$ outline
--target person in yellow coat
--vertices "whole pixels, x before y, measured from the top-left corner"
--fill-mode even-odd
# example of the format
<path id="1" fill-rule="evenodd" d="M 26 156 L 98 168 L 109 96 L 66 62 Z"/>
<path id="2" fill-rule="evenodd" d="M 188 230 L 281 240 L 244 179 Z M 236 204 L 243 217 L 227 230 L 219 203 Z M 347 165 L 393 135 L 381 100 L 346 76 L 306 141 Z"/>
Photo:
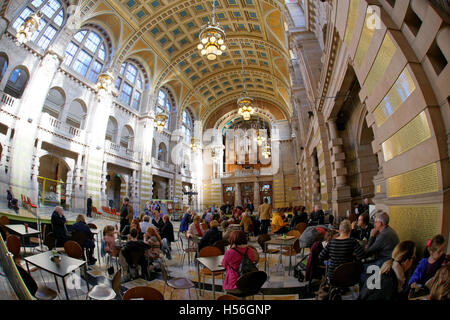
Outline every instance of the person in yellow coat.
<path id="1" fill-rule="evenodd" d="M 280 234 L 286 233 L 289 231 L 287 225 L 289 224 L 286 222 L 284 222 L 280 211 L 279 211 L 275 213 L 274 213 L 272 218 L 271 229 L 273 233 Z"/>

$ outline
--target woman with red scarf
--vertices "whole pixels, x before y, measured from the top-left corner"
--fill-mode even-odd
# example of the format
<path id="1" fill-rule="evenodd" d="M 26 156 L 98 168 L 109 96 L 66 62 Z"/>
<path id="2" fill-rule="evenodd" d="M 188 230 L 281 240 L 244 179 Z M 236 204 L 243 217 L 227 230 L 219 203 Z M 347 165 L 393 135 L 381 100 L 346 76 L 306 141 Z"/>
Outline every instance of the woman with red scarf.
<path id="1" fill-rule="evenodd" d="M 201 220 L 200 216 L 196 215 L 193 219 L 193 223 L 190 224 L 188 230 L 187 234 L 188 238 L 195 238 L 195 236 L 200 237 L 198 238 L 202 237 L 204 232 L 203 231 L 200 224 Z"/>

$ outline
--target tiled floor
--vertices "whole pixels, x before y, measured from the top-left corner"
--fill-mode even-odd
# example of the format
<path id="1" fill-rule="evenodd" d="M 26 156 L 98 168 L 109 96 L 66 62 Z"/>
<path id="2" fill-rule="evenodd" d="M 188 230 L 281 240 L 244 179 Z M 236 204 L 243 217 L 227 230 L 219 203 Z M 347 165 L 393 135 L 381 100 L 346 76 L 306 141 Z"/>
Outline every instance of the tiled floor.
<path id="1" fill-rule="evenodd" d="M 275 300 L 293 300 L 307 297 L 303 295 L 306 283 L 300 283 L 298 280 L 288 273 L 289 257 L 283 257 L 283 262 L 284 268 L 279 266 L 279 254 L 267 256 L 268 275 L 268 279 L 263 287 L 264 295 L 264 299 Z M 172 243 L 172 260 L 165 259 L 168 269 L 170 277 L 187 277 L 195 283 L 198 283 L 197 269 L 196 265 L 192 261 L 189 266 L 186 258 L 183 265 L 180 265 L 181 257 L 181 251 L 176 243 Z M 176 290 L 173 292 L 172 299 L 198 299 L 213 299 L 212 294 L 212 276 L 202 276 L 202 280 L 206 283 L 206 290 L 202 290 L 200 296 L 198 289 L 190 289 L 190 297 L 188 290 Z M 88 280 L 90 284 L 90 288 L 97 283 L 109 283 L 104 260 L 98 257 L 97 250 L 95 250 L 95 255 L 99 260 L 95 266 L 90 266 L 88 272 Z M 148 281 L 141 279 L 121 283 L 123 292 L 132 287 L 140 285 L 148 285 L 164 292 L 164 283 L 159 272 L 156 279 L 152 281 Z M 44 284 L 56 291 L 56 286 L 54 277 L 45 271 L 37 270 L 31 272 L 34 279 L 40 284 Z M 14 293 L 5 277 L 0 276 L 0 299 L 6 300 L 15 299 Z M 70 299 L 86 299 L 87 289 L 84 275 L 83 278 L 81 288 L 73 289 L 69 289 L 69 293 Z M 109 224 L 114 224 L 119 222 L 115 220 L 91 218 L 87 218 L 87 222 L 95 223 L 100 229 Z M 217 276 L 215 280 L 216 288 L 216 298 L 226 293 L 221 292 L 222 278 Z M 258 265 L 260 270 L 264 270 L 264 255 L 256 242 L 250 242 L 258 249 L 261 259 Z M 50 217 L 51 211 L 49 208 L 41 208 L 38 212 L 41 217 Z M 61 279 L 58 279 L 60 287 L 60 292 L 57 299 L 66 299 L 62 285 Z M 75 219 L 76 213 L 65 212 L 66 216 L 69 220 Z M 164 294 L 166 299 L 170 299 L 171 292 L 171 288 L 166 288 Z M 292 271 L 296 261 L 300 261 L 300 254 L 296 257 L 292 257 Z M 178 230 L 179 226 L 179 222 L 174 221 L 174 230 Z M 262 296 L 258 296 L 254 299 L 262 299 Z M 75 274 L 80 275 L 79 269 Z M 1 213 L 7 211 L 0 209 Z"/>

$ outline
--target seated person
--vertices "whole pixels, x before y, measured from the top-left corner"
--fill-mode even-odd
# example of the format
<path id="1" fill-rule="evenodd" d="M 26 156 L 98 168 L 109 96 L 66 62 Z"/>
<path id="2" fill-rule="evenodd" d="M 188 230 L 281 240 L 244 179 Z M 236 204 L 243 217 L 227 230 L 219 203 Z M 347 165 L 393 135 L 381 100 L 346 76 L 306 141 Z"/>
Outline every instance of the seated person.
<path id="1" fill-rule="evenodd" d="M 193 239 L 196 237 L 200 238 L 203 237 L 204 233 L 201 226 L 201 220 L 200 216 L 196 215 L 193 217 L 193 221 L 189 226 L 187 233 L 187 237 Z"/>
<path id="2" fill-rule="evenodd" d="M 151 247 L 151 248 L 147 253 L 149 258 L 151 258 L 151 261 L 158 259 L 161 250 L 161 246 L 162 240 L 159 234 L 155 228 L 151 227 L 149 227 L 146 232 L 144 236 L 144 243 L 145 243 Z"/>
<path id="3" fill-rule="evenodd" d="M 435 276 L 431 279 L 429 284 L 430 290 L 429 300 L 450 300 L 450 263 L 443 266 L 437 271 Z"/>
<path id="4" fill-rule="evenodd" d="M 383 211 L 379 211 L 376 215 L 375 220 L 375 224 L 374 228 L 370 231 L 370 237 L 367 246 L 366 253 L 366 257 L 373 256 L 374 264 L 380 266 L 387 260 L 391 258 L 393 248 L 399 243 L 399 238 L 395 230 L 392 229 L 389 225 L 389 215 Z"/>
<path id="5" fill-rule="evenodd" d="M 218 230 L 219 223 L 215 220 L 210 221 L 210 229 L 207 230 L 201 240 L 199 244 L 199 250 L 200 250 L 204 247 L 208 246 L 212 246 L 216 241 L 221 240 L 222 240 L 222 232 Z"/>
<path id="6" fill-rule="evenodd" d="M 119 232 L 111 225 L 106 225 L 103 231 L 103 238 L 105 242 L 105 252 L 114 257 L 117 257 L 119 253 L 119 249 L 116 247 L 115 240 L 115 235 L 119 236 Z"/>
<path id="7" fill-rule="evenodd" d="M 148 279 L 150 278 L 148 272 L 148 263 L 145 254 L 147 250 L 151 249 L 151 246 L 150 246 L 141 240 L 138 240 L 138 231 L 136 228 L 132 228 L 130 232 L 130 238 L 122 249 L 122 254 L 126 261 L 129 266 L 133 266 L 132 252 L 137 252 L 142 253 L 141 258 L 137 262 L 141 267 L 142 272 L 145 278 Z"/>
<path id="8" fill-rule="evenodd" d="M 433 237 L 430 243 L 427 247 L 430 253 L 430 257 L 421 259 L 415 270 L 408 283 L 411 288 L 416 288 L 417 285 L 424 286 L 427 281 L 433 277 L 439 268 L 447 263 L 445 251 L 445 238 L 441 235 L 437 235 Z"/>
<path id="9" fill-rule="evenodd" d="M 280 212 L 279 211 L 274 213 L 272 218 L 271 229 L 273 233 L 280 234 L 287 233 L 288 231 L 288 226 L 287 228 L 288 223 L 283 221 L 283 219 Z"/>
<path id="10" fill-rule="evenodd" d="M 98 260 L 93 256 L 95 245 L 95 243 L 94 236 L 89 227 L 86 223 L 85 220 L 84 215 L 80 214 L 79 214 L 76 219 L 76 224 L 75 222 L 72 226 L 73 231 L 78 231 L 85 235 L 86 237 L 83 247 L 87 249 L 87 254 L 88 264 L 91 265 L 96 264 L 94 263 Z"/>
<path id="11" fill-rule="evenodd" d="M 232 228 L 229 228 L 229 224 L 228 220 L 226 220 L 221 223 L 222 228 L 222 239 L 224 240 L 228 240 L 230 235 L 231 235 L 232 231 L 233 231 Z"/>
<path id="12" fill-rule="evenodd" d="M 122 231 L 121 236 L 121 237 L 123 240 L 130 239 L 130 233 L 131 229 L 135 228 L 138 232 L 138 238 L 139 240 L 143 240 L 143 234 L 141 231 L 140 227 L 140 223 L 138 219 L 133 219 L 131 223 L 131 225 L 126 225 Z"/>
<path id="13" fill-rule="evenodd" d="M 145 234 L 148 227 L 150 226 L 154 228 L 158 228 L 150 222 L 150 217 L 147 215 L 143 217 L 143 221 L 141 222 L 140 223 L 140 231 L 144 234 Z"/>
<path id="14" fill-rule="evenodd" d="M 361 241 L 365 239 L 368 241 L 370 237 L 370 233 L 373 228 L 374 228 L 372 224 L 370 224 L 369 219 L 369 215 L 367 212 L 360 214 L 358 218 L 358 222 L 356 224 L 356 221 L 352 222 L 352 230 L 350 234 L 350 237 L 355 239 Z"/>
<path id="15" fill-rule="evenodd" d="M 338 235 L 337 231 L 331 229 L 326 232 L 325 239 L 321 234 L 313 244 L 310 250 L 310 256 L 309 254 L 305 272 L 305 281 L 309 281 L 313 279 L 321 279 L 323 274 L 325 270 L 321 267 L 320 269 L 319 256 L 322 251 L 332 239 L 336 238 Z"/>
<path id="16" fill-rule="evenodd" d="M 415 258 L 416 250 L 415 243 L 411 241 L 402 241 L 394 249 L 392 253 L 392 257 L 383 264 L 380 270 L 381 277 L 380 280 L 381 282 L 379 287 L 374 286 L 369 289 L 367 285 L 367 280 L 363 285 L 359 297 L 360 300 L 371 300 L 398 301 L 407 300 L 408 296 L 408 287 L 405 274 L 406 272 L 411 266 Z"/>
<path id="17" fill-rule="evenodd" d="M 158 229 L 158 232 L 163 225 L 163 221 L 161 217 L 160 218 L 160 213 L 156 211 L 154 211 L 153 214 L 152 224 Z"/>
<path id="18" fill-rule="evenodd" d="M 250 210 L 248 209 L 246 209 L 246 210 L 243 214 L 241 222 L 240 221 L 240 226 L 243 227 L 244 231 L 244 232 L 248 233 L 250 228 L 253 226 L 253 222 L 251 216 Z"/>
<path id="19" fill-rule="evenodd" d="M 52 226 L 53 230 L 53 233 L 56 239 L 56 247 L 63 247 L 65 242 L 69 239 L 69 235 L 67 231 L 67 229 L 65 225 L 66 221 L 66 219 L 62 210 L 62 207 L 58 206 L 56 206 L 52 214 L 51 219 Z"/>
<path id="20" fill-rule="evenodd" d="M 329 264 L 327 270 L 327 276 L 331 283 L 333 283 L 334 277 L 334 272 L 337 267 L 345 263 L 354 261 L 354 255 L 359 260 L 363 258 L 364 254 L 364 250 L 356 240 L 350 237 L 351 225 L 349 220 L 343 220 L 339 227 L 339 235 L 336 239 L 331 239 L 327 246 L 323 249 L 319 256 L 319 261 L 329 260 Z"/>

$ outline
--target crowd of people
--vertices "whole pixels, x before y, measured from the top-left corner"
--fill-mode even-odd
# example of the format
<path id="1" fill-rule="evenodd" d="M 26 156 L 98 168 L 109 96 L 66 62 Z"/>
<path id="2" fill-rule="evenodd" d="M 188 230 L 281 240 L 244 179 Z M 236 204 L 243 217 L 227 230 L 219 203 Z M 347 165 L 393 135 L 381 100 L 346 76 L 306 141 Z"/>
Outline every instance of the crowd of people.
<path id="1" fill-rule="evenodd" d="M 449 285 L 449 256 L 445 254 L 446 239 L 441 235 L 437 235 L 428 241 L 424 258 L 414 267 L 417 254 L 416 249 L 418 244 L 408 240 L 399 239 L 397 233 L 389 224 L 389 214 L 378 210 L 372 219 L 369 214 L 367 200 L 336 225 L 330 216 L 325 226 L 325 213 L 316 205 L 309 215 L 304 206 L 277 209 L 274 213 L 266 198 L 256 211 L 252 204 L 244 209 L 239 206 L 234 207 L 228 203 L 218 208 L 212 205 L 199 214 L 190 209 L 182 216 L 179 232 L 200 250 L 205 247 L 212 246 L 220 240 L 228 240 L 229 250 L 224 253 L 223 266 L 227 269 L 223 289 L 233 291 L 238 275 L 237 270 L 244 254 L 254 262 L 253 252 L 247 245 L 250 236 L 269 233 L 284 234 L 296 228 L 300 223 L 317 231 L 315 241 L 309 246 L 310 252 L 304 276 L 306 280 L 324 278 L 325 290 L 334 284 L 334 271 L 343 264 L 354 261 L 360 261 L 363 267 L 359 283 L 359 300 L 397 300 L 406 299 L 419 290 L 429 289 L 432 299 L 448 299 Z M 129 265 L 133 264 L 131 252 L 143 251 L 142 258 L 139 262 L 145 278 L 151 278 L 150 274 L 154 269 L 154 263 L 162 253 L 171 260 L 171 244 L 174 240 L 174 230 L 168 214 L 164 215 L 150 206 L 137 219 L 133 218 L 128 199 L 124 199 L 123 205 L 120 211 L 120 227 L 109 225 L 103 229 L 105 252 L 114 257 L 119 257 L 120 253 Z M 52 216 L 52 222 L 58 246 L 68 239 L 64 215 L 58 206 Z M 87 250 L 90 263 L 95 263 L 92 253 L 95 245 L 92 234 L 86 224 L 84 218 L 81 214 L 71 229 L 87 234 L 84 246 Z M 381 289 L 367 285 L 370 266 L 378 266 Z M 127 241 L 120 247 L 117 246 L 117 238 Z"/>

